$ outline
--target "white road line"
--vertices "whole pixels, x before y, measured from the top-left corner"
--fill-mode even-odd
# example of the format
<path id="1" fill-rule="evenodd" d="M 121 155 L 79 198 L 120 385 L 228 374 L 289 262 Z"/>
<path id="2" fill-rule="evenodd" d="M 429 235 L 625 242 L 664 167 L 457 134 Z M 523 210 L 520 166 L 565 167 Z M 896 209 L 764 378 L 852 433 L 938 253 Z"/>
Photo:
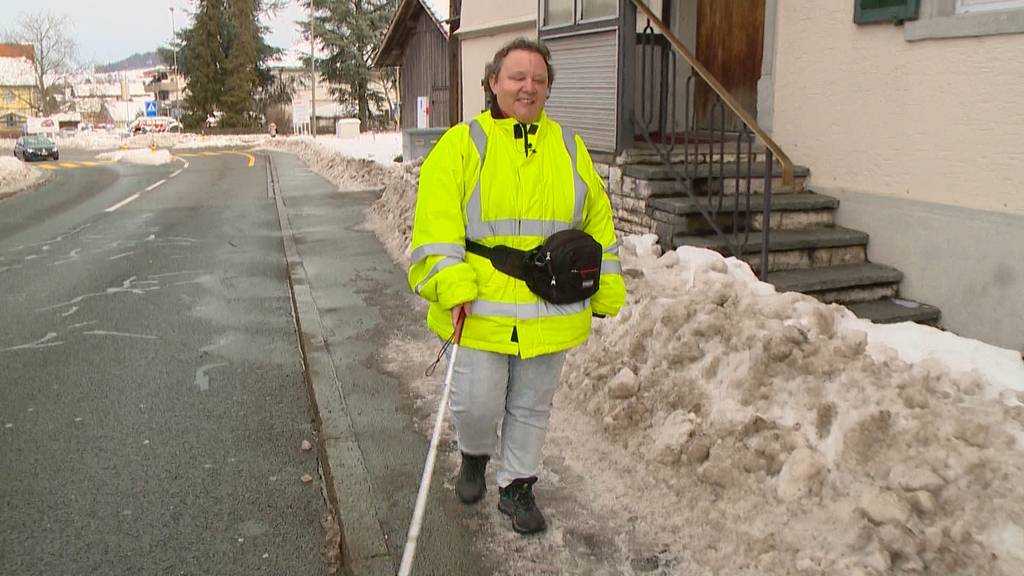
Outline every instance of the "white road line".
<path id="1" fill-rule="evenodd" d="M 146 188 L 145 189 L 146 193 L 158 187 L 166 182 L 166 178 L 157 182 Z"/>
<path id="2" fill-rule="evenodd" d="M 105 208 L 105 212 L 112 212 L 124 206 L 138 198 L 141 194 L 137 193 L 106 209 Z"/>
<path id="3" fill-rule="evenodd" d="M 169 177 L 169 178 L 173 178 L 175 177 L 183 171 L 183 169 L 179 169 L 171 174 Z"/>

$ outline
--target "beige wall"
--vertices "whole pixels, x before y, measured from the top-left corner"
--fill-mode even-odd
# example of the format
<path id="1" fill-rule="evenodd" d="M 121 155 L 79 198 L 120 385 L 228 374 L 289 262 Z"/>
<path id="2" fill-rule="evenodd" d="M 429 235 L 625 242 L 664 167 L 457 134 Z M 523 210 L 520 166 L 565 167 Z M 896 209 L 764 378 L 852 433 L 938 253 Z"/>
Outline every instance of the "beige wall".
<path id="1" fill-rule="evenodd" d="M 501 46 L 519 36 L 536 38 L 537 0 L 464 0 L 462 8 L 460 29 L 457 33 L 461 43 L 461 67 L 462 80 L 463 120 L 469 120 L 484 108 L 484 97 L 481 83 L 485 64 Z"/>
<path id="2" fill-rule="evenodd" d="M 902 28 L 888 24 L 857 26 L 852 21 L 853 3 L 788 0 L 778 3 L 773 136 L 797 163 L 810 167 L 815 186 L 1019 215 L 1024 214 L 1024 60 L 1024 34 L 906 42 Z"/>

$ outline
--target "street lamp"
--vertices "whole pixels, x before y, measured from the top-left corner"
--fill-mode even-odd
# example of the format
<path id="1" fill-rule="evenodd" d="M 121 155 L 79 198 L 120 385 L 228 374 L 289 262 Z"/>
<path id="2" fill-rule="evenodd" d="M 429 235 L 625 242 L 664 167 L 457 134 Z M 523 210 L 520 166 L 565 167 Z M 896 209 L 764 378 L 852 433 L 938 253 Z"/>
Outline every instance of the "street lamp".
<path id="1" fill-rule="evenodd" d="M 311 76 L 311 133 L 314 140 L 317 136 L 316 109 L 316 82 L 315 59 L 315 38 L 313 29 L 315 24 L 315 15 L 314 11 L 313 0 L 310 0 L 309 6 L 310 14 L 310 27 L 309 31 L 310 41 L 310 55 L 311 64 L 310 68 Z"/>
<path id="2" fill-rule="evenodd" d="M 173 111 L 176 109 L 180 97 L 178 83 L 177 51 L 175 33 L 176 30 L 174 18 L 175 7 L 169 7 L 172 23 L 172 37 L 173 63 L 174 85 L 174 107 L 172 107 L 172 117 L 174 117 Z"/>

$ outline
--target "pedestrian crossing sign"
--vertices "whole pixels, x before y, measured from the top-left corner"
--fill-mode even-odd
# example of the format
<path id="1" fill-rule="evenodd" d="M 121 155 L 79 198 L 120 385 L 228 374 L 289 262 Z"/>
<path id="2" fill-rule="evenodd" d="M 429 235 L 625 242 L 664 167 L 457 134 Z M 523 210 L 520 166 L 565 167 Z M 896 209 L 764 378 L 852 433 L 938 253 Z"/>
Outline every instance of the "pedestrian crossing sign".
<path id="1" fill-rule="evenodd" d="M 145 115 L 148 117 L 153 117 L 157 116 L 157 105 L 156 101 L 145 101 Z"/>

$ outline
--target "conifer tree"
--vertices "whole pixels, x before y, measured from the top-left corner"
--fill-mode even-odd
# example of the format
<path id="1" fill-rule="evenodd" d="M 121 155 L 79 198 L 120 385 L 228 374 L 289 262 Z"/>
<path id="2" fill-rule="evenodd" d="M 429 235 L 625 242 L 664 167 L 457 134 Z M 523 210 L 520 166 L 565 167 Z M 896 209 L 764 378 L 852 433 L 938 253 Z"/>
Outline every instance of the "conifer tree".
<path id="1" fill-rule="evenodd" d="M 397 0 L 304 0 L 307 11 L 312 3 L 313 19 L 302 22 L 307 31 L 312 33 L 318 45 L 317 69 L 324 78 L 330 82 L 332 94 L 338 102 L 352 106 L 364 130 L 370 128 L 375 110 L 387 110 L 387 103 L 379 82 L 374 82 L 373 59 L 382 42 L 397 5 Z"/>
<path id="2" fill-rule="evenodd" d="M 188 93 L 185 100 L 186 113 L 184 117 L 184 125 L 193 128 L 204 126 L 207 118 L 213 114 L 222 100 L 223 74 L 226 62 L 222 43 L 224 38 L 226 22 L 223 6 L 223 0 L 197 0 L 197 9 L 193 18 L 193 25 L 183 33 L 185 58 L 188 63 L 188 69 L 182 71 L 188 78 Z"/>
<path id="3" fill-rule="evenodd" d="M 224 88 L 221 101 L 221 109 L 224 113 L 222 125 L 226 127 L 240 127 L 252 125 L 254 118 L 254 99 L 259 86 L 258 70 L 261 38 L 257 20 L 258 14 L 257 0 L 227 0 L 229 26 L 225 44 L 226 64 L 224 76 Z"/>

